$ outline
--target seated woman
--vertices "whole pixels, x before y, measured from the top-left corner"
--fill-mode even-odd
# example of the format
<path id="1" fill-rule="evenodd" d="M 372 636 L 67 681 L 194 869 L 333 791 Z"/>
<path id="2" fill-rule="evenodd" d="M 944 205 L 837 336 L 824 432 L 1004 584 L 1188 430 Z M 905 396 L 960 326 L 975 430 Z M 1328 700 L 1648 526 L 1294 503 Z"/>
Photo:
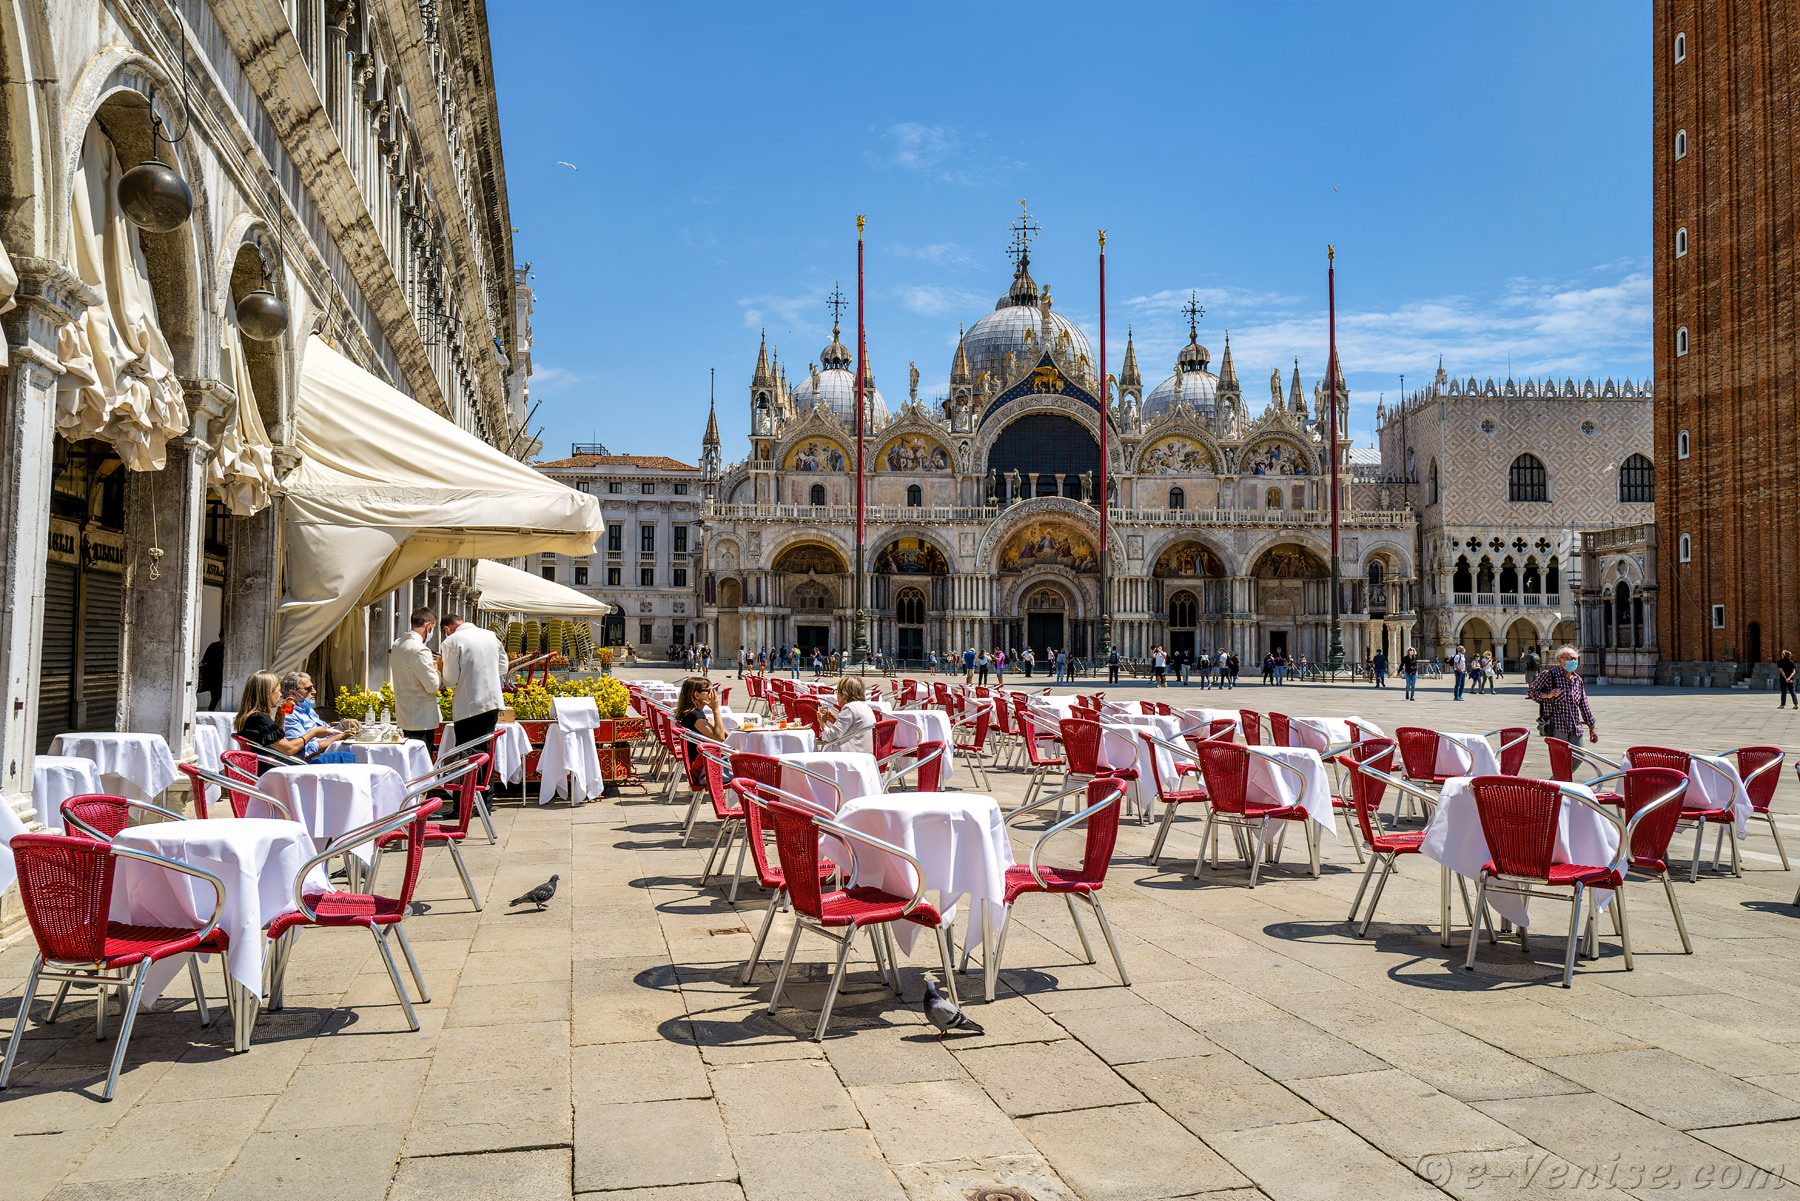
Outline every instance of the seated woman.
<path id="1" fill-rule="evenodd" d="M 717 690 L 709 679 L 691 677 L 684 680 L 679 691 L 675 709 L 675 718 L 682 727 L 703 739 L 724 744 L 727 732 L 721 717 Z M 685 745 L 691 780 L 694 776 L 700 750 L 690 742 Z M 724 775 L 728 781 L 731 774 L 727 769 Z"/>
<path id="2" fill-rule="evenodd" d="M 292 737 L 286 735 L 282 718 L 278 711 L 281 699 L 280 679 L 271 672 L 256 672 L 249 677 L 242 691 L 239 710 L 234 722 L 234 732 L 251 742 L 289 756 L 300 756 L 309 741 L 314 741 L 321 747 L 351 736 L 349 732 L 321 726 Z"/>
<path id="3" fill-rule="evenodd" d="M 852 752 L 858 751 L 873 754 L 874 750 L 873 732 L 878 716 L 865 699 L 864 685 L 859 678 L 845 676 L 840 678 L 836 686 L 836 696 L 840 707 L 834 721 L 822 731 L 820 750 Z"/>

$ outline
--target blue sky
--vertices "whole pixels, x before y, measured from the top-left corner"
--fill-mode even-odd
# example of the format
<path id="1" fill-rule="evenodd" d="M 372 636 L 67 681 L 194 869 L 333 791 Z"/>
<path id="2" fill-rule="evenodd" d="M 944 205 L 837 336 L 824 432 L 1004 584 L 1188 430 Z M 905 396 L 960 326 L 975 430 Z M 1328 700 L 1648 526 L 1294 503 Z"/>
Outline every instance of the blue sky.
<path id="1" fill-rule="evenodd" d="M 537 419 L 549 458 L 596 436 L 615 453 L 665 454 L 696 463 L 712 367 L 727 461 L 746 454 L 747 388 L 763 326 L 797 379 L 830 337 L 826 293 L 855 287 L 855 213 L 867 213 L 867 308 L 871 367 L 891 404 L 904 396 L 907 362 L 918 362 L 923 399 L 945 391 L 958 326 L 989 312 L 1011 278 L 1007 228 L 1025 198 L 1042 226 L 1031 268 L 1065 313 L 1097 337 L 1095 230 L 1108 229 L 1109 369 L 1116 371 L 1131 323 L 1147 388 L 1168 375 L 1187 332 L 1179 309 L 1196 290 L 1207 310 L 1200 337 L 1217 359 L 1227 327 L 1246 397 L 1259 412 L 1270 370 L 1299 364 L 1309 395 L 1326 362 L 1325 244 L 1338 246 L 1338 344 L 1353 395 L 1352 435 L 1367 444 L 1377 395 L 1426 382 L 1439 357 L 1459 376 L 1646 377 L 1650 371 L 1650 9 L 1639 3 L 1100 5 L 489 2 L 517 260 L 533 267 Z"/>

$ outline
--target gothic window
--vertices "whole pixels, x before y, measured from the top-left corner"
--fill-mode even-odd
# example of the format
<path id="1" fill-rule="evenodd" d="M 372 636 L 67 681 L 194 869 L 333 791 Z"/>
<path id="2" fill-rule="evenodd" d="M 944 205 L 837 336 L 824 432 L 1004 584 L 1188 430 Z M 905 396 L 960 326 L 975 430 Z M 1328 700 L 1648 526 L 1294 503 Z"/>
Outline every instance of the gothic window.
<path id="1" fill-rule="evenodd" d="M 1686 130 L 1682 129 L 1676 132 L 1674 141 L 1675 153 L 1675 158 L 1679 160 L 1686 156 L 1688 139 Z"/>
<path id="2" fill-rule="evenodd" d="M 821 484 L 815 484 L 810 487 L 809 498 L 809 504 L 816 507 L 823 506 L 827 503 L 825 486 Z"/>
<path id="3" fill-rule="evenodd" d="M 1641 454 L 1633 454 L 1624 461 L 1619 471 L 1619 500 L 1625 503 L 1648 503 L 1654 500 L 1654 469 L 1650 460 Z"/>
<path id="4" fill-rule="evenodd" d="M 906 503 L 908 507 L 922 507 L 922 487 L 916 484 L 908 486 L 906 493 Z"/>
<path id="5" fill-rule="evenodd" d="M 1678 458 L 1685 459 L 1690 456 L 1690 439 L 1688 431 L 1683 430 L 1678 433 L 1677 444 L 1677 450 Z"/>
<path id="6" fill-rule="evenodd" d="M 791 608 L 797 612 L 821 612 L 832 608 L 832 594 L 824 584 L 815 580 L 810 580 L 796 587 L 792 595 Z"/>
<path id="7" fill-rule="evenodd" d="M 1536 456 L 1527 453 L 1519 455 L 1513 462 L 1509 471 L 1509 502 L 1543 502 L 1548 500 L 1546 471 L 1542 463 Z"/>
<path id="8" fill-rule="evenodd" d="M 907 588 L 901 590 L 896 599 L 896 622 L 902 625 L 923 625 L 925 620 L 926 604 L 924 594 L 918 588 Z"/>
<path id="9" fill-rule="evenodd" d="M 1678 561 L 1684 563 L 1691 561 L 1691 538 L 1689 534 L 1684 533 L 1679 536 L 1678 543 Z"/>
<path id="10" fill-rule="evenodd" d="M 1685 33 L 1679 33 L 1675 36 L 1673 50 L 1675 63 L 1684 62 L 1687 55 L 1687 41 Z"/>
<path id="11" fill-rule="evenodd" d="M 1197 601 L 1193 593 L 1188 591 L 1179 591 L 1170 598 L 1168 608 L 1168 623 L 1171 628 L 1190 629 L 1196 626 L 1198 607 Z"/>
<path id="12" fill-rule="evenodd" d="M 1367 582 L 1373 587 L 1379 587 L 1384 581 L 1384 571 L 1383 564 L 1377 560 L 1370 563 L 1367 572 Z"/>
<path id="13" fill-rule="evenodd" d="M 1677 328 L 1675 342 L 1677 356 L 1685 356 L 1689 350 L 1689 335 L 1688 328 L 1684 325 Z"/>
<path id="14" fill-rule="evenodd" d="M 1436 505 L 1439 501 L 1439 472 L 1437 460 L 1432 458 L 1429 465 L 1429 497 L 1428 504 Z"/>
<path id="15" fill-rule="evenodd" d="M 1509 556 L 1503 561 L 1499 576 L 1500 592 L 1510 594 L 1518 593 L 1519 576 L 1518 571 L 1513 559 Z"/>
<path id="16" fill-rule="evenodd" d="M 1495 590 L 1495 571 L 1491 560 L 1484 556 L 1478 568 L 1476 580 L 1477 585 L 1476 592 L 1484 594 L 1492 594 Z"/>
<path id="17" fill-rule="evenodd" d="M 1537 595 L 1542 592 L 1542 580 L 1538 565 L 1535 558 L 1527 562 L 1523 575 L 1523 590 L 1526 594 Z"/>
<path id="18" fill-rule="evenodd" d="M 1177 510 L 1185 509 L 1185 491 L 1181 488 L 1177 487 L 1170 489 L 1168 496 L 1168 509 Z"/>
<path id="19" fill-rule="evenodd" d="M 1559 560 L 1553 556 L 1549 561 L 1546 573 L 1545 591 L 1549 597 L 1554 598 L 1558 597 L 1561 591 L 1560 568 Z"/>
<path id="20" fill-rule="evenodd" d="M 1622 580 L 1615 584 L 1613 602 L 1613 613 L 1617 624 L 1611 645 L 1621 647 L 1631 645 L 1630 631 L 1631 626 L 1630 591 L 1628 584 Z"/>
<path id="21" fill-rule="evenodd" d="M 1453 574 L 1452 588 L 1454 593 L 1461 593 L 1466 594 L 1473 591 L 1473 579 L 1469 562 L 1466 556 L 1460 556 Z"/>

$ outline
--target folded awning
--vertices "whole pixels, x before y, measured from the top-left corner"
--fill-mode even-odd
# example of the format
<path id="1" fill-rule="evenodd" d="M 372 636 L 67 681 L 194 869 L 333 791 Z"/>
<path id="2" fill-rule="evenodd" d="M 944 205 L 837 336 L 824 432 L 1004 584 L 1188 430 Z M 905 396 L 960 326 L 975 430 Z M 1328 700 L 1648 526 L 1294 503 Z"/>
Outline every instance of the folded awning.
<path id="1" fill-rule="evenodd" d="M 294 669 L 356 605 L 372 603 L 440 558 L 508 557 L 541 552 L 588 556 L 605 527 L 597 500 L 542 475 L 456 426 L 352 363 L 315 336 L 307 341 L 295 414 L 294 442 L 303 459 L 283 483 L 284 587 L 274 671 Z"/>
<path id="2" fill-rule="evenodd" d="M 480 592 L 480 607 L 493 612 L 521 614 L 527 616 L 548 616 L 582 618 L 599 618 L 615 610 L 613 606 L 568 587 L 485 558 L 476 564 L 475 583 Z"/>

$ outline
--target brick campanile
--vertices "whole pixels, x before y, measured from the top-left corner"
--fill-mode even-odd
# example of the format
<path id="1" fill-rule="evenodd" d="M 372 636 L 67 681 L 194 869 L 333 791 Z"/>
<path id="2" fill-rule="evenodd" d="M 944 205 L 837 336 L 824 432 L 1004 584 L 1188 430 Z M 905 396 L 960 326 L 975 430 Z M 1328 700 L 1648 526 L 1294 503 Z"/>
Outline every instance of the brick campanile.
<path id="1" fill-rule="evenodd" d="M 1800 155 L 1800 4 L 1790 1 L 1657 0 L 1654 19 L 1654 309 L 1656 497 L 1661 579 L 1660 640 L 1664 662 L 1770 661 L 1785 647 L 1800 653 L 1800 410 L 1795 373 L 1797 281 L 1796 162 Z"/>

